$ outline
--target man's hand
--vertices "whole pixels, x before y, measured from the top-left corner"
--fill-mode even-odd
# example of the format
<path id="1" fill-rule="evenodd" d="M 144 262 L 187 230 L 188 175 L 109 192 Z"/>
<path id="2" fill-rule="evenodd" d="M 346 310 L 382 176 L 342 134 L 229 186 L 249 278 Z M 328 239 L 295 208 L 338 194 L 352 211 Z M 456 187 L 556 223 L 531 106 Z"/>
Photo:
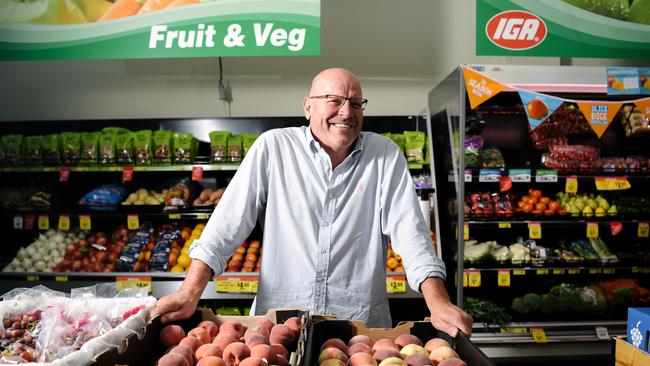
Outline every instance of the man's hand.
<path id="1" fill-rule="evenodd" d="M 206 264 L 198 260 L 192 260 L 187 274 L 180 290 L 176 293 L 165 296 L 159 299 L 156 303 L 151 315 L 152 319 L 155 315 L 160 315 L 162 323 L 166 323 L 189 318 L 195 311 L 199 300 L 204 290 L 207 283 L 212 276 L 212 269 Z"/>
<path id="2" fill-rule="evenodd" d="M 421 283 L 421 289 L 428 307 L 431 313 L 431 322 L 434 327 L 447 333 L 454 338 L 457 335 L 458 329 L 470 337 L 472 330 L 472 317 L 453 304 L 452 304 L 442 281 L 440 278 L 430 277 Z"/>

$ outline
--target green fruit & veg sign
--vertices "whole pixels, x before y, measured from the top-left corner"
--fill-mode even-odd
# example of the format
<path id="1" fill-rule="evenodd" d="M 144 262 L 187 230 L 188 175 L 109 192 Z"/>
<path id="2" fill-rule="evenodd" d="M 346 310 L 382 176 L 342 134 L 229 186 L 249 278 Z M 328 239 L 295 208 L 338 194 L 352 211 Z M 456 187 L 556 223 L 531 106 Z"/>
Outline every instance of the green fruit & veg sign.
<path id="1" fill-rule="evenodd" d="M 320 0 L 0 0 L 0 60 L 106 59 L 236 56 L 311 56 L 320 54 Z"/>
<path id="2" fill-rule="evenodd" d="M 618 58 L 650 59 L 650 0 L 476 0 L 476 55 L 531 56 Z"/>

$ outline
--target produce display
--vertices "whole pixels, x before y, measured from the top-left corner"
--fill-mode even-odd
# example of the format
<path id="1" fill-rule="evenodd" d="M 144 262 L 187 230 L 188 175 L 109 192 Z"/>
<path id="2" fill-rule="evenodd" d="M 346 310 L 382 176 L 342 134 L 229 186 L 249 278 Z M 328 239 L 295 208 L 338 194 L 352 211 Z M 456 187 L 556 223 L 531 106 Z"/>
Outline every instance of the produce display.
<path id="1" fill-rule="evenodd" d="M 290 317 L 282 323 L 275 324 L 266 318 L 255 321 L 249 328 L 237 320 L 226 320 L 219 324 L 209 320 L 204 320 L 186 333 L 184 329 L 178 325 L 166 325 L 159 334 L 159 344 L 168 351 L 157 361 L 157 365 L 162 366 L 194 365 L 201 366 L 247 366 L 265 366 L 269 365 L 288 366 L 290 351 L 295 350 L 303 323 L 299 317 Z"/>
<path id="2" fill-rule="evenodd" d="M 245 241 L 237 248 L 235 252 L 228 261 L 226 272 L 259 272 L 261 264 L 262 246 L 261 242 L 258 240 L 252 240 L 249 242 Z"/>
<path id="3" fill-rule="evenodd" d="M 161 205 L 164 203 L 164 199 L 169 191 L 168 189 L 164 189 L 159 192 L 152 190 L 148 190 L 144 188 L 139 188 L 134 192 L 128 195 L 128 196 L 125 200 L 121 202 L 121 205 Z"/>
<path id="4" fill-rule="evenodd" d="M 447 341 L 441 338 L 433 338 L 425 343 L 417 336 L 410 334 L 402 334 L 394 338 L 381 338 L 374 341 L 368 336 L 360 334 L 351 338 L 347 343 L 339 338 L 329 338 L 320 346 L 320 353 L 317 361 L 319 366 L 368 365 L 378 365 L 382 366 L 393 365 L 409 365 L 468 366 L 465 362 L 461 360 L 456 352 Z"/>
<path id="5" fill-rule="evenodd" d="M 612 173 L 643 174 L 647 173 L 649 169 L 650 159 L 641 156 L 619 157 L 601 157 L 599 149 L 592 147 L 581 145 L 553 145 L 549 147 L 549 153 L 542 156 L 542 162 L 545 167 L 558 170 L 559 172 L 568 174 L 573 173 Z"/>
<path id="6" fill-rule="evenodd" d="M 214 190 L 210 188 L 204 188 L 199 194 L 197 198 L 193 201 L 192 205 L 196 207 L 214 206 L 218 204 L 222 196 L 225 191 L 225 188 L 221 188 Z"/>

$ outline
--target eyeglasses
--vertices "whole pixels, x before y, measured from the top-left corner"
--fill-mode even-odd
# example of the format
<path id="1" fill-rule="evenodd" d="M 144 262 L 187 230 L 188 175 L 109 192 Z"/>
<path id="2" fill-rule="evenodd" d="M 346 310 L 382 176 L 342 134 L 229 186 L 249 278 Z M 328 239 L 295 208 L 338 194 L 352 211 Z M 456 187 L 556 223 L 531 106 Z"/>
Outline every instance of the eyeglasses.
<path id="1" fill-rule="evenodd" d="M 325 99 L 326 105 L 337 108 L 342 108 L 346 101 L 349 101 L 350 108 L 357 110 L 364 110 L 368 101 L 367 99 L 361 98 L 346 97 L 337 95 L 327 94 L 326 95 L 310 96 L 307 98 L 321 99 Z"/>

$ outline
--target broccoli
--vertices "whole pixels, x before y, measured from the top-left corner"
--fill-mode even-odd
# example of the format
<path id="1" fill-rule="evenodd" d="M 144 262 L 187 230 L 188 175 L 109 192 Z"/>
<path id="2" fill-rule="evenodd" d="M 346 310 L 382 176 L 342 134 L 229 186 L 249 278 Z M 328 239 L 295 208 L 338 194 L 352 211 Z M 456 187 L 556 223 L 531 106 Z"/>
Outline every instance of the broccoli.
<path id="1" fill-rule="evenodd" d="M 552 316 L 558 314 L 560 310 L 559 298 L 552 294 L 548 293 L 541 296 L 541 311 L 544 315 L 548 316 Z"/>
<path id="2" fill-rule="evenodd" d="M 539 295 L 535 293 L 529 293 L 525 295 L 524 294 L 523 300 L 526 305 L 531 309 L 530 313 L 538 312 L 541 307 L 541 299 Z"/>
<path id="3" fill-rule="evenodd" d="M 603 313 L 606 309 L 607 305 L 606 303 L 606 299 L 599 287 L 595 286 L 584 286 L 579 292 L 579 298 L 582 303 L 582 307 L 584 311 L 591 313 Z"/>
<path id="4" fill-rule="evenodd" d="M 524 314 L 529 314 L 537 312 L 540 308 L 541 304 L 540 297 L 539 295 L 533 293 L 529 293 L 521 297 L 514 298 L 511 306 L 513 310 L 519 313 Z"/>

